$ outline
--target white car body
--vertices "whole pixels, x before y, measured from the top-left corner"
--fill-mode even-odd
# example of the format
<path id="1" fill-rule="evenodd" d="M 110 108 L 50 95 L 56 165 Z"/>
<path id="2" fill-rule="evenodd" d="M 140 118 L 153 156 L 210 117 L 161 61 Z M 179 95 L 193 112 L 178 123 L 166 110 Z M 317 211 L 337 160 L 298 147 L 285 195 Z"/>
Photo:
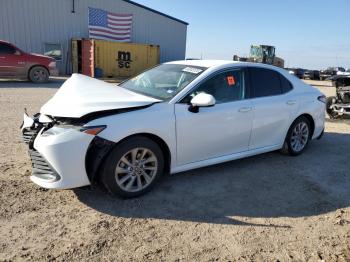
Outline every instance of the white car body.
<path id="1" fill-rule="evenodd" d="M 276 150 L 281 149 L 284 143 L 288 130 L 295 119 L 302 115 L 307 115 L 311 117 L 314 125 L 312 139 L 319 137 L 324 130 L 325 114 L 325 105 L 316 99 L 322 95 L 318 90 L 304 83 L 295 77 L 288 74 L 286 70 L 267 65 L 227 61 L 192 60 L 172 62 L 170 64 L 184 64 L 190 66 L 199 66 L 208 68 L 169 101 L 162 101 L 146 96 L 140 95 L 115 85 L 81 75 L 74 74 L 41 109 L 39 122 L 51 122 L 50 118 L 45 116 L 70 117 L 79 118 L 95 112 L 132 108 L 137 109 L 120 113 L 106 115 L 89 121 L 85 126 L 108 126 L 97 137 L 115 144 L 133 135 L 140 134 L 149 134 L 159 139 L 165 143 L 170 153 L 170 173 L 175 173 Z M 178 103 L 180 99 L 200 83 L 216 72 L 228 68 L 241 68 L 250 66 L 266 68 L 277 71 L 291 82 L 294 88 L 290 92 L 280 95 L 242 100 L 229 103 L 218 104 L 212 107 L 201 108 L 199 114 L 194 114 L 188 110 L 188 105 Z M 86 171 L 87 151 L 95 136 L 84 133 L 76 129 L 64 128 L 54 125 L 50 130 L 50 135 L 46 135 L 40 131 L 33 143 L 33 147 L 59 175 L 59 179 L 55 181 L 32 175 L 31 180 L 41 186 L 47 188 L 65 189 L 90 185 L 91 181 Z M 26 115 L 24 129 L 32 124 Z"/>

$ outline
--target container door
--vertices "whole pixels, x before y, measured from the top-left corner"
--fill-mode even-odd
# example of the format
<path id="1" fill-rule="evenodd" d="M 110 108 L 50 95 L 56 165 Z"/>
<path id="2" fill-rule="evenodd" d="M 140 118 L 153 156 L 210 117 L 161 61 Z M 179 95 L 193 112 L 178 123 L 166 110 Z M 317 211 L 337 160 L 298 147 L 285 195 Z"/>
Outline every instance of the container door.
<path id="1" fill-rule="evenodd" d="M 82 40 L 82 74 L 92 77 L 94 77 L 94 69 L 95 65 L 94 60 L 94 40 Z"/>
<path id="2" fill-rule="evenodd" d="M 78 67 L 79 69 L 78 62 L 78 40 L 72 40 L 71 45 L 71 52 L 72 58 L 71 56 L 72 62 L 72 72 L 75 73 L 79 73 Z"/>

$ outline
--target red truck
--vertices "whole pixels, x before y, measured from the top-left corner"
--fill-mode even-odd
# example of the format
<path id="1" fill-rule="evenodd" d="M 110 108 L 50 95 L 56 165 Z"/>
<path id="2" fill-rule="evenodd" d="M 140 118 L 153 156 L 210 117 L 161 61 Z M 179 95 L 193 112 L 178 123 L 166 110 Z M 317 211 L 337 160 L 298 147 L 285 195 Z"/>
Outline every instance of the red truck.
<path id="1" fill-rule="evenodd" d="M 0 78 L 12 78 L 29 79 L 30 81 L 40 83 L 47 82 L 50 76 L 58 76 L 58 71 L 56 65 L 55 59 L 47 56 L 36 54 L 27 53 L 21 50 L 12 44 L 8 42 L 0 40 Z"/>

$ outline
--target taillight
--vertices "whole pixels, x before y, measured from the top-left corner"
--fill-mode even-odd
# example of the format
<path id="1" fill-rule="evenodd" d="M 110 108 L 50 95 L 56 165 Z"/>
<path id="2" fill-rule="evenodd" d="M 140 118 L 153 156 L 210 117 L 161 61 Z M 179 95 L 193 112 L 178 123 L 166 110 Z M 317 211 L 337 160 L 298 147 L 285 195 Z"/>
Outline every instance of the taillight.
<path id="1" fill-rule="evenodd" d="M 318 98 L 317 98 L 320 102 L 325 103 L 326 103 L 326 96 L 324 95 L 320 95 L 322 96 L 318 96 Z"/>

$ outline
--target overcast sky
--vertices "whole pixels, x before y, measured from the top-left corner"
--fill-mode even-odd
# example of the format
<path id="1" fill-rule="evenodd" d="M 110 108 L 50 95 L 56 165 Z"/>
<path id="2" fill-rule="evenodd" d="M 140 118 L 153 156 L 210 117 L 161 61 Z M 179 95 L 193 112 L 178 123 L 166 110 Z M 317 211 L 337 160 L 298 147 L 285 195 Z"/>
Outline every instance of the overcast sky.
<path id="1" fill-rule="evenodd" d="M 134 0 L 137 2 L 185 21 L 189 23 L 187 45 L 187 57 L 211 59 L 232 59 L 233 54 L 248 55 L 251 44 L 267 44 L 276 46 L 276 55 L 285 59 L 285 67 L 300 67 L 314 69 L 321 69 L 330 66 L 341 66 L 350 68 L 350 0 L 309 0 L 305 1 L 287 0 L 221 0 L 211 1 L 189 0 Z"/>

